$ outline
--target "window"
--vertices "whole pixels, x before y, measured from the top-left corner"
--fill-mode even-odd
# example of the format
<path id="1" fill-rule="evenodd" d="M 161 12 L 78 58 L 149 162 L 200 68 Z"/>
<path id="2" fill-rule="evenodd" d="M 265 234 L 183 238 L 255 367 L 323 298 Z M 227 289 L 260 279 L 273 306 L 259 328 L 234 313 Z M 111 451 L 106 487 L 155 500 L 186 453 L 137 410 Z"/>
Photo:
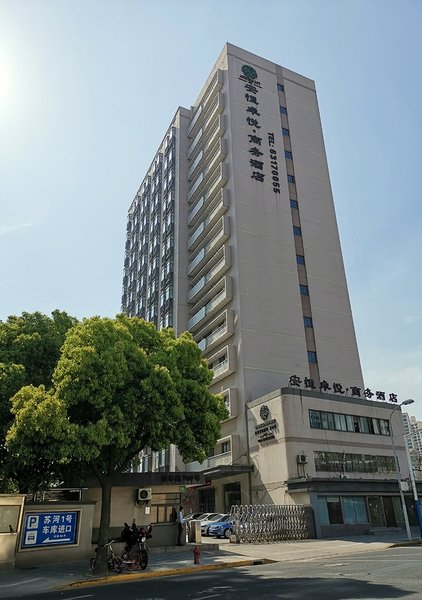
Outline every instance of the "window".
<path id="1" fill-rule="evenodd" d="M 307 352 L 308 356 L 308 362 L 311 363 L 317 363 L 317 359 L 316 352 L 314 351 L 309 351 Z M 327 427 L 330 429 L 334 429 L 334 425 Z"/>
<path id="2" fill-rule="evenodd" d="M 285 157 L 285 158 L 289 159 L 293 159 L 293 156 L 291 151 L 286 150 L 284 151 Z"/>
<path id="3" fill-rule="evenodd" d="M 359 433 L 365 433 L 373 435 L 389 435 L 389 433 L 382 433 L 388 431 L 388 420 L 354 415 L 345 415 L 337 413 L 331 413 L 324 411 L 309 410 L 310 428 L 328 429 L 332 429 L 332 422 L 336 431 L 345 431 Z M 303 319 L 310 319 L 308 316 Z"/>
<path id="4" fill-rule="evenodd" d="M 313 326 L 313 322 L 311 317 L 304 316 L 303 318 L 304 320 L 304 327 L 312 328 Z"/>
<path id="5" fill-rule="evenodd" d="M 280 91 L 284 92 L 285 88 L 284 89 L 284 85 L 277 83 L 277 89 Z"/>
<path id="6" fill-rule="evenodd" d="M 295 176 L 294 176 L 290 174 L 288 174 L 287 177 L 289 183 L 295 183 Z"/>
<path id="7" fill-rule="evenodd" d="M 334 452 L 314 451 L 315 471 L 329 472 L 352 473 L 396 473 L 395 462 L 393 456 L 379 455 L 354 454 L 342 452 Z"/>
<path id="8" fill-rule="evenodd" d="M 294 235 L 301 236 L 302 234 L 301 227 L 297 226 L 293 226 L 293 231 Z"/>
<path id="9" fill-rule="evenodd" d="M 230 441 L 226 441 L 221 444 L 221 452 L 224 453 L 230 452 Z"/>
<path id="10" fill-rule="evenodd" d="M 293 208 L 297 209 L 298 207 L 298 201 L 294 199 L 290 199 L 290 204 L 291 208 Z"/>
<path id="11" fill-rule="evenodd" d="M 284 136 L 288 136 L 286 137 L 290 136 L 290 133 L 288 128 L 282 128 L 282 135 Z"/>
<path id="12" fill-rule="evenodd" d="M 288 115 L 287 114 L 287 108 L 284 106 L 280 106 L 280 113 Z"/>
<path id="13" fill-rule="evenodd" d="M 309 296 L 309 291 L 308 286 L 304 285 L 300 285 L 300 291 L 301 295 Z"/>
<path id="14" fill-rule="evenodd" d="M 368 523 L 368 519 L 365 500 L 364 496 L 318 496 L 318 510 L 320 521 L 322 525 Z"/>
<path id="15" fill-rule="evenodd" d="M 305 260 L 303 255 L 296 255 L 297 264 L 301 265 L 305 265 Z"/>
<path id="16" fill-rule="evenodd" d="M 321 411 L 309 410 L 310 426 L 311 428 L 320 429 L 322 428 L 321 415 Z"/>

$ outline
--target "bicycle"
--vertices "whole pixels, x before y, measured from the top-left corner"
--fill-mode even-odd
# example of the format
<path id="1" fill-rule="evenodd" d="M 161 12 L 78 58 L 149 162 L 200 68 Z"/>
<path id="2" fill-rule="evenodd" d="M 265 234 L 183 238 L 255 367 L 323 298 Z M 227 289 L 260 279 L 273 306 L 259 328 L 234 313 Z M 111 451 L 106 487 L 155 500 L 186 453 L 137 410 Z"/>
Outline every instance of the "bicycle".
<path id="1" fill-rule="evenodd" d="M 111 540 L 110 542 L 105 544 L 102 548 L 107 548 L 107 567 L 109 571 L 113 571 L 120 574 L 122 570 L 122 562 L 123 562 L 121 558 L 115 555 L 113 550 L 112 545 L 117 540 Z M 96 556 L 90 559 L 90 568 L 93 573 L 95 569 L 96 561 L 97 557 Z M 98 546 L 95 550 L 96 554 L 98 551 Z"/>

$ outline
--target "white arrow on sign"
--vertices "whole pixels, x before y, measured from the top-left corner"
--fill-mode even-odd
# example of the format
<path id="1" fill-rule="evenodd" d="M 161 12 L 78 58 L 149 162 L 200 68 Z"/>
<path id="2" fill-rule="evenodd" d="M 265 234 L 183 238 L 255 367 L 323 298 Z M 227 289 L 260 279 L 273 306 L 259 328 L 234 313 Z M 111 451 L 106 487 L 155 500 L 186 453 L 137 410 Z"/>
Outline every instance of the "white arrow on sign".
<path id="1" fill-rule="evenodd" d="M 58 543 L 66 541 L 71 541 L 71 538 L 67 538 L 53 539 L 47 538 L 41 543 Z"/>

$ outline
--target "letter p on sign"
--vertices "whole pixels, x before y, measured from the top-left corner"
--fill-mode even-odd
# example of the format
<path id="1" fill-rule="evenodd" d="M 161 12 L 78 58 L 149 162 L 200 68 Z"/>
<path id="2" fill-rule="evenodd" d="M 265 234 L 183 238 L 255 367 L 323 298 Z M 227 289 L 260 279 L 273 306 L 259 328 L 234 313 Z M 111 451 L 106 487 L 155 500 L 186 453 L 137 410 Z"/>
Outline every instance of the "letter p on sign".
<path id="1" fill-rule="evenodd" d="M 37 515 L 29 515 L 28 518 L 27 525 L 27 529 L 37 529 L 38 527 L 39 520 L 39 516 Z"/>

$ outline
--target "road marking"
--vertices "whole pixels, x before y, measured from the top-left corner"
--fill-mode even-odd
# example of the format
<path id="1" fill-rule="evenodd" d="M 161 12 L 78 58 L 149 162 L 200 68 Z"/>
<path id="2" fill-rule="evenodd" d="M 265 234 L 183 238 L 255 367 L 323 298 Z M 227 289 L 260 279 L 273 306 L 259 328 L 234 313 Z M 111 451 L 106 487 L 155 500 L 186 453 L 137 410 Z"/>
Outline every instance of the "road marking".
<path id="1" fill-rule="evenodd" d="M 323 566 L 328 567 L 334 567 L 345 566 L 346 563 L 335 563 L 333 564 L 326 564 Z"/>
<path id="2" fill-rule="evenodd" d="M 205 600 L 211 598 L 217 597 L 221 597 L 221 594 L 212 594 L 214 595 L 202 596 L 201 596 L 200 600 Z"/>
<path id="3" fill-rule="evenodd" d="M 2 587 L 6 588 L 7 587 L 14 587 L 20 585 L 22 585 L 40 580 L 40 579 L 44 579 L 42 577 L 38 577 L 36 578 L 30 579 L 15 583 L 3 585 Z"/>
<path id="4" fill-rule="evenodd" d="M 76 596 L 63 599 L 65 600 L 80 600 L 78 599 L 93 597 L 93 595 L 85 595 L 81 596 Z"/>

